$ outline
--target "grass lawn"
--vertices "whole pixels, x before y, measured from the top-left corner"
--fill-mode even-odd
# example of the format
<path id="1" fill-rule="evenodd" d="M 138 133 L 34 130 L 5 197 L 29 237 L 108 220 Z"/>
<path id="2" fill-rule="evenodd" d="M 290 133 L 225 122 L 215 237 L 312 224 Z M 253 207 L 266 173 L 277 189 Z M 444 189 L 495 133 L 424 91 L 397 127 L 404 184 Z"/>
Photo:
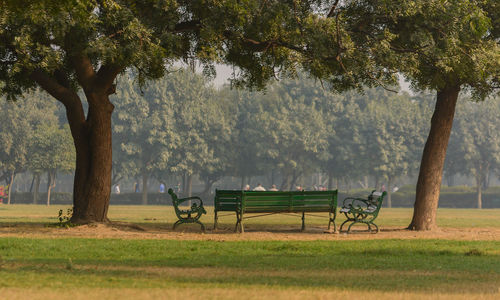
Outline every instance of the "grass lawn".
<path id="1" fill-rule="evenodd" d="M 226 232 L 226 236 L 241 236 L 240 240 L 215 239 L 216 234 L 210 233 L 205 234 L 191 233 L 202 240 L 161 238 L 153 239 L 142 239 L 139 232 L 134 238 L 92 238 L 43 236 L 39 237 L 9 236 L 0 237 L 0 299 L 184 299 L 188 298 L 207 299 L 344 299 L 354 297 L 364 299 L 417 299 L 428 298 L 451 299 L 500 299 L 500 239 L 484 240 L 446 240 L 427 238 L 402 239 L 384 238 L 375 239 L 375 235 L 363 234 L 363 240 L 344 240 L 317 233 L 311 237 L 327 236 L 328 240 L 243 240 L 246 236 Z M 55 222 L 59 207 L 2 205 L 0 209 L 0 229 L 6 232 L 20 223 L 35 231 L 40 229 L 40 224 Z M 461 210 L 447 209 L 439 211 L 439 225 L 444 228 L 464 228 L 469 227 L 499 228 L 500 210 Z M 162 224 L 170 226 L 176 220 L 172 207 L 111 206 L 109 215 L 111 219 L 142 224 Z M 382 209 L 379 223 L 380 227 L 405 226 L 411 217 L 411 209 Z M 300 218 L 276 215 L 271 217 L 250 219 L 248 224 L 254 229 L 287 225 L 300 227 Z M 327 220 L 311 217 L 309 223 L 313 226 L 326 226 Z M 209 214 L 201 219 L 210 227 L 213 216 L 209 208 Z M 234 224 L 233 216 L 221 220 L 230 229 Z M 302 235 L 297 230 L 288 235 Z M 69 232 L 76 229 L 55 229 Z"/>
<path id="2" fill-rule="evenodd" d="M 478 227 L 489 227 L 500 228 L 500 209 L 439 209 L 437 218 L 438 226 L 443 227 L 463 228 Z M 111 220 L 138 223 L 167 223 L 172 224 L 177 220 L 172 206 L 130 206 L 114 205 L 109 208 L 108 216 Z M 69 206 L 21 205 L 0 205 L 0 225 L 11 223 L 56 223 L 58 212 L 61 208 L 65 213 Z M 376 223 L 382 227 L 386 226 L 395 227 L 404 227 L 408 225 L 411 219 L 413 210 L 408 208 L 382 208 Z M 245 220 L 245 224 L 249 224 L 255 227 L 267 228 L 274 225 L 296 225 L 299 229 L 301 222 L 300 217 L 280 214 L 270 216 Z M 318 214 L 319 217 L 306 217 L 306 224 L 323 226 L 328 224 L 327 213 Z M 222 213 L 228 217 L 221 217 L 218 221 L 223 225 L 234 226 L 236 219 L 233 213 Z M 213 224 L 213 207 L 207 207 L 207 214 L 200 219 L 210 228 Z M 345 217 L 339 214 L 336 222 L 339 226 Z"/>

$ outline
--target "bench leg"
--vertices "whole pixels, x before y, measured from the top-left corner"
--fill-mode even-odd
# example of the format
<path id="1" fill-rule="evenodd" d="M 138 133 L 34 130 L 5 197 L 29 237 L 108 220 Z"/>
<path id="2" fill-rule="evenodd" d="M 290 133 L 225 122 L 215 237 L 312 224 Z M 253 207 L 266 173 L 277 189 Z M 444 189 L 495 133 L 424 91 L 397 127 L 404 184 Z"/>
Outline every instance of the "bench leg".
<path id="1" fill-rule="evenodd" d="M 243 214 L 241 213 L 236 212 L 236 216 L 237 220 L 235 228 L 235 232 L 245 233 L 244 232 L 244 228 L 242 220 L 243 218 Z"/>
<path id="2" fill-rule="evenodd" d="M 203 223 L 198 220 L 196 220 L 195 223 L 199 224 L 201 227 L 202 232 L 205 233 L 205 225 Z"/>
<path id="3" fill-rule="evenodd" d="M 354 224 L 359 223 L 355 221 L 351 223 L 348 228 L 347 233 L 350 233 L 351 228 Z"/>
<path id="4" fill-rule="evenodd" d="M 174 232 L 176 228 L 176 227 L 181 224 L 184 223 L 182 220 L 178 220 L 174 223 L 173 228 Z"/>
<path id="5" fill-rule="evenodd" d="M 305 212 L 303 212 L 302 215 L 302 222 L 301 231 L 305 231 Z"/>
<path id="6" fill-rule="evenodd" d="M 334 215 L 331 211 L 329 214 L 329 216 L 328 231 L 331 232 L 331 224 L 333 224 L 334 228 L 333 234 L 334 233 L 338 232 L 337 231 L 335 221 L 335 213 Z M 333 214 L 333 218 L 332 216 Z"/>
<path id="7" fill-rule="evenodd" d="M 341 225 L 339 229 L 339 231 L 342 231 L 343 226 L 347 223 L 353 220 L 351 219 L 348 218 L 348 219 L 344 221 Z"/>

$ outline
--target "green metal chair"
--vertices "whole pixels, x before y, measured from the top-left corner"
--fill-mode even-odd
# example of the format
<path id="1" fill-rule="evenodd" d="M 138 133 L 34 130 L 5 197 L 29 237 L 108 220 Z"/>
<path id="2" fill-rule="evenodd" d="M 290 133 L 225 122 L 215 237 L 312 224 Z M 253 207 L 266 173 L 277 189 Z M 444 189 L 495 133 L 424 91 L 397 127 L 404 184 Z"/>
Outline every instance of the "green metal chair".
<path id="1" fill-rule="evenodd" d="M 349 233 L 353 225 L 359 223 L 367 224 L 369 232 L 372 232 L 372 224 L 376 230 L 375 234 L 379 232 L 378 226 L 373 222 L 377 217 L 383 201 L 384 196 L 388 193 L 384 192 L 376 192 L 374 189 L 366 199 L 362 198 L 345 198 L 340 212 L 345 214 L 347 220 L 342 223 L 339 231 L 342 232 L 343 225 L 347 223 L 352 222 L 348 228 L 347 233 Z"/>
<path id="2" fill-rule="evenodd" d="M 175 230 L 177 226 L 183 223 L 196 223 L 200 225 L 203 232 L 205 232 L 205 227 L 203 223 L 199 220 L 203 214 L 206 214 L 206 211 L 203 206 L 203 202 L 201 198 L 194 196 L 193 197 L 181 198 L 179 199 L 170 187 L 167 194 L 170 194 L 176 214 L 179 220 L 175 222 L 173 226 L 173 230 Z M 178 205 L 190 200 L 200 201 L 197 203 L 192 203 L 190 209 L 184 210 L 180 209 Z"/>

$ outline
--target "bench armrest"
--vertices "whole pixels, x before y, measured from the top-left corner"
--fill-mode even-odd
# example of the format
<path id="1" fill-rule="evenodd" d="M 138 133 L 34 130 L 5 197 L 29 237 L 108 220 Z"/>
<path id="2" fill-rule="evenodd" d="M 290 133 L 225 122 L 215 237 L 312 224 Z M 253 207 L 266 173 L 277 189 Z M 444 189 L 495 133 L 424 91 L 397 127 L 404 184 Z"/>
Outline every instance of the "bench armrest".
<path id="1" fill-rule="evenodd" d="M 200 206 L 203 206 L 203 202 L 201 198 L 196 196 L 192 196 L 192 197 L 183 198 L 179 199 L 177 199 L 176 204 L 178 205 L 184 202 L 191 200 L 199 200 L 200 202 Z"/>

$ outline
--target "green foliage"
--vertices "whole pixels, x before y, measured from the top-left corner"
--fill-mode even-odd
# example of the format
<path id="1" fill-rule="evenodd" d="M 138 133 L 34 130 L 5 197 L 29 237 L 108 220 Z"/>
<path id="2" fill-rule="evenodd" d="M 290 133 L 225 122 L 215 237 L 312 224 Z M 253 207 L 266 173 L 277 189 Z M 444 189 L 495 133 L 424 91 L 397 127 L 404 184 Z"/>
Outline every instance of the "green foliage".
<path id="1" fill-rule="evenodd" d="M 494 9 L 499 7 L 492 1 L 464 1 L 460 0 L 446 1 L 437 0 L 423 1 L 393 0 L 389 1 L 347 1 L 341 12 L 342 26 L 348 31 L 357 51 L 369 61 L 370 67 L 367 71 L 377 75 L 377 72 L 382 72 L 384 77 L 399 71 L 409 80 L 414 88 L 421 90 L 441 90 L 448 86 L 459 86 L 470 91 L 475 97 L 483 99 L 498 87 L 500 70 L 500 50 L 498 42 L 498 23 Z"/>
<path id="2" fill-rule="evenodd" d="M 451 144 L 449 153 L 450 157 L 446 166 L 451 174 L 456 173 L 475 177 L 477 185 L 485 185 L 487 177 L 492 171 L 500 169 L 500 124 L 497 119 L 500 114 L 500 102 L 496 99 L 492 98 L 487 100 L 482 103 L 470 102 L 464 102 L 460 103 L 452 134 L 450 141 Z"/>
<path id="3" fill-rule="evenodd" d="M 71 223 L 70 219 L 71 219 L 73 213 L 73 209 L 71 208 L 69 208 L 66 210 L 66 214 L 64 214 L 62 208 L 60 211 L 59 209 L 57 220 L 58 218 L 59 223 L 56 224 L 57 227 L 65 228 L 69 228 L 75 226 L 75 225 Z"/>
<path id="4" fill-rule="evenodd" d="M 51 124 L 46 123 L 38 125 L 34 130 L 31 144 L 30 159 L 30 169 L 34 172 L 39 172 L 49 170 L 67 172 L 74 170 L 75 166 L 75 151 L 70 131 L 68 125 L 60 127 L 58 123 L 53 123 Z"/>
<path id="5" fill-rule="evenodd" d="M 212 183 L 221 177 L 226 173 L 227 162 L 225 153 L 229 151 L 228 142 L 231 136 L 231 130 L 229 124 L 229 117 L 225 111 L 224 103 L 215 97 L 215 91 L 204 78 L 188 70 L 179 70 L 158 81 L 150 83 L 141 90 L 134 87 L 131 79 L 122 84 L 127 88 L 117 94 L 122 100 L 116 104 L 117 113 L 114 120 L 115 166 L 121 171 L 124 176 L 134 177 L 142 174 L 152 174 L 162 181 L 168 174 L 185 174 L 189 175 L 198 174 L 207 181 Z"/>
<path id="6" fill-rule="evenodd" d="M 38 137 L 36 133 L 36 128 L 47 126 L 46 124 L 53 124 L 58 127 L 57 119 L 54 114 L 56 108 L 54 103 L 47 102 L 47 95 L 38 92 L 24 95 L 15 102 L 5 100 L 0 102 L 0 109 L 2 113 L 0 115 L 0 139 L 2 143 L 0 150 L 0 155 L 1 167 L 4 172 L 21 172 L 30 167 L 32 162 L 31 160 L 33 152 L 33 143 L 37 142 Z M 40 157 L 40 163 L 46 163 L 47 155 L 43 158 Z M 62 145 L 59 150 L 67 146 L 62 139 Z M 57 140 L 52 142 L 58 145 L 61 141 Z M 48 151 L 50 147 L 43 149 L 43 151 Z"/>

